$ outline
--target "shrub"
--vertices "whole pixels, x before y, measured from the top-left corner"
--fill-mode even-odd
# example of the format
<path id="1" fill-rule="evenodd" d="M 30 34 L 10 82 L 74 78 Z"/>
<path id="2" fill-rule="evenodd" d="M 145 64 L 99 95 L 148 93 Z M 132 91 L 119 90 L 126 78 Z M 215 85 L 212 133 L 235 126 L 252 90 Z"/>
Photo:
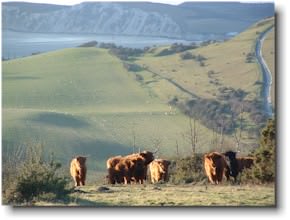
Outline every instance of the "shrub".
<path id="1" fill-rule="evenodd" d="M 184 45 L 180 43 L 181 44 L 177 43 L 175 43 L 171 45 L 169 49 L 167 49 L 167 48 L 161 51 L 157 54 L 155 55 L 158 56 L 165 56 L 177 53 L 183 52 L 187 50 L 190 50 L 198 48 L 198 46 L 194 43 L 193 43 L 189 45 Z"/>
<path id="2" fill-rule="evenodd" d="M 169 174 L 170 178 L 170 182 L 175 183 L 173 184 L 185 183 L 200 182 L 206 179 L 204 172 L 203 163 L 203 156 L 200 154 L 196 154 L 194 155 L 189 157 L 183 158 L 179 158 L 175 159 L 170 168 L 170 172 Z"/>
<path id="3" fill-rule="evenodd" d="M 180 55 L 181 59 L 184 60 L 193 59 L 193 54 L 189 52 L 185 52 L 181 54 Z"/>
<path id="4" fill-rule="evenodd" d="M 252 63 L 255 62 L 255 53 L 248 53 L 246 56 L 246 61 L 244 62 L 248 63 Z"/>
<path id="5" fill-rule="evenodd" d="M 79 47 L 96 47 L 98 43 L 97 41 L 90 41 L 85 43 L 84 43 L 78 46 Z"/>
<path id="6" fill-rule="evenodd" d="M 142 67 L 137 64 L 131 63 L 125 63 L 124 61 L 123 65 L 126 70 L 127 68 L 127 71 L 134 72 L 138 72 L 144 70 Z"/>
<path id="7" fill-rule="evenodd" d="M 137 81 L 142 82 L 144 79 L 142 75 L 138 74 L 136 74 L 135 77 Z"/>
<path id="8" fill-rule="evenodd" d="M 43 198 L 54 200 L 60 199 L 65 197 L 70 191 L 68 188 L 68 184 L 69 182 L 68 177 L 61 175 L 58 171 L 62 164 L 55 162 L 52 156 L 49 161 L 45 161 L 43 155 L 42 149 L 40 145 L 33 146 L 29 146 L 24 156 L 24 159 L 22 163 L 15 160 L 14 163 L 18 164 L 18 169 L 14 170 L 13 180 L 7 176 L 4 177 L 11 181 L 10 182 L 6 182 L 5 187 L 3 192 L 4 202 L 8 204 L 18 204 L 29 203 L 35 200 L 40 200 Z M 12 172 L 7 172 L 4 174 L 8 175 Z M 4 164 L 5 167 L 10 165 Z"/>
<path id="9" fill-rule="evenodd" d="M 275 162 L 276 142 L 276 138 L 275 121 L 271 119 L 267 121 L 267 125 L 262 130 L 260 140 L 260 145 L 253 153 L 255 160 L 254 166 L 249 170 L 243 172 L 242 176 L 242 180 L 244 181 L 248 181 L 256 183 L 270 183 L 275 181 Z"/>

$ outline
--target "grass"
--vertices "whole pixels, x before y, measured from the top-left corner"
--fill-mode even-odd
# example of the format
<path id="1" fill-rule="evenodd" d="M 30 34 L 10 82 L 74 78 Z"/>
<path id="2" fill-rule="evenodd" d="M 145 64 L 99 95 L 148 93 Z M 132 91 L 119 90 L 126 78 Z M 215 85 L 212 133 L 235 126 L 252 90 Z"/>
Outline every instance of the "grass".
<path id="1" fill-rule="evenodd" d="M 136 185 L 126 186 L 122 185 L 112 186 L 105 186 L 110 189 L 106 191 L 97 191 L 101 185 L 87 186 L 81 188 L 76 192 L 72 194 L 70 201 L 65 204 L 61 203 L 52 204 L 45 202 L 39 202 L 34 205 L 39 206 L 61 205 L 73 206 L 102 206 L 154 206 L 158 207 L 169 206 L 230 206 L 234 207 L 239 206 L 264 206 L 271 207 L 275 206 L 275 193 L 273 185 L 262 185 L 258 186 L 254 185 L 221 185 L 217 186 L 209 185 L 178 185 L 162 184 L 150 185 Z"/>
<path id="2" fill-rule="evenodd" d="M 133 73 L 129 73 L 124 69 L 120 60 L 109 54 L 107 50 L 94 48 L 76 48 L 62 50 L 14 60 L 3 62 L 3 154 L 7 153 L 9 148 L 28 145 L 32 141 L 38 141 L 44 145 L 46 152 L 52 152 L 63 164 L 68 165 L 71 158 L 77 154 L 90 155 L 88 162 L 89 169 L 105 170 L 105 160 L 110 156 L 120 154 L 127 154 L 132 152 L 135 138 L 136 149 L 153 150 L 155 141 L 161 140 L 161 146 L 160 155 L 175 155 L 175 149 L 177 139 L 180 153 L 188 154 L 190 148 L 185 140 L 184 136 L 188 130 L 188 119 L 175 109 L 170 109 L 170 107 L 156 96 L 152 95 L 148 89 L 141 86 L 135 79 Z M 208 129 L 202 128 L 201 132 Z"/>

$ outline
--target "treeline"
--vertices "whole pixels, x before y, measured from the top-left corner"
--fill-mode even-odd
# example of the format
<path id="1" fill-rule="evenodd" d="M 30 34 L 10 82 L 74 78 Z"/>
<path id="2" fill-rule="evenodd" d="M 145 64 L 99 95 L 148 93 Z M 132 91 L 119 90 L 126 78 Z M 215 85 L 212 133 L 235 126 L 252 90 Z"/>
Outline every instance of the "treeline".
<path id="1" fill-rule="evenodd" d="M 219 89 L 219 94 L 217 95 L 217 99 L 213 99 L 195 98 L 183 101 L 181 101 L 176 97 L 169 101 L 169 105 L 174 105 L 179 108 L 182 112 L 190 117 L 197 119 L 205 126 L 210 129 L 217 131 L 221 131 L 226 134 L 231 134 L 238 128 L 243 125 L 239 124 L 245 120 L 239 116 L 242 114 L 247 113 L 250 119 L 254 122 L 255 125 L 251 132 L 255 135 L 257 135 L 257 131 L 263 126 L 266 119 L 266 115 L 261 111 L 262 107 L 262 102 L 258 100 L 245 100 L 247 93 L 240 89 L 235 90 L 234 88 L 227 87 L 223 87 Z"/>
<path id="2" fill-rule="evenodd" d="M 183 52 L 187 50 L 190 50 L 198 48 L 198 45 L 194 43 L 187 45 L 185 45 L 181 43 L 175 43 L 171 45 L 170 48 L 168 48 L 164 49 L 157 54 L 155 55 L 158 56 L 165 56 L 177 53 L 179 53 Z"/>

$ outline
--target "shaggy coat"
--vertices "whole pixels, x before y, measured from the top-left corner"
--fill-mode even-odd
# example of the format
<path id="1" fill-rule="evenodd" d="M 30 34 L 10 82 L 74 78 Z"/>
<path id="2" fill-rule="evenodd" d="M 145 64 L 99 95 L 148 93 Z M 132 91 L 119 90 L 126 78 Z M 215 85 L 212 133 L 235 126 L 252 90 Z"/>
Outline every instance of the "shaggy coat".
<path id="1" fill-rule="evenodd" d="M 108 183 L 111 184 L 119 183 L 123 183 L 124 181 L 123 177 L 117 177 L 116 175 L 115 168 L 118 163 L 119 163 L 122 158 L 123 157 L 119 155 L 119 156 L 112 157 L 108 159 L 106 163 L 108 174 L 107 179 L 108 177 Z"/>
<path id="2" fill-rule="evenodd" d="M 85 184 L 87 168 L 86 167 L 86 157 L 80 156 L 77 157 L 72 159 L 71 163 L 70 164 L 70 173 L 75 183 L 75 186 L 80 186 L 80 185 L 84 186 Z"/>
<path id="3" fill-rule="evenodd" d="M 118 156 L 110 158 L 107 161 L 107 169 L 108 173 L 107 177 L 110 184 L 121 183 L 129 184 L 132 180 L 133 181 L 137 183 L 143 184 L 144 180 L 146 180 L 147 166 L 153 159 L 154 161 L 154 156 L 152 152 L 146 151 L 143 152 L 129 155 L 122 157 L 123 156 Z"/>
<path id="4" fill-rule="evenodd" d="M 224 175 L 227 179 L 228 181 L 229 177 L 229 168 L 223 155 L 217 152 L 213 152 L 204 155 L 204 167 L 206 176 L 207 176 L 210 183 L 214 184 L 218 184 L 222 182 Z"/>
<path id="5" fill-rule="evenodd" d="M 168 181 L 168 170 L 170 163 L 170 161 L 162 159 L 154 159 L 149 165 L 149 171 L 150 173 L 151 181 L 153 184 L 158 182 L 161 181 Z"/>

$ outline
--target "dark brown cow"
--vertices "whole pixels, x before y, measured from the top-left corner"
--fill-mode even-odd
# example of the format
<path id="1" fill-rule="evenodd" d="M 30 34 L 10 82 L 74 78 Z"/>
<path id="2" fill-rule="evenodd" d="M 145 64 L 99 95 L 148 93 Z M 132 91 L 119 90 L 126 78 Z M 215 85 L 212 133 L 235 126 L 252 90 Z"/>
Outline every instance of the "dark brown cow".
<path id="1" fill-rule="evenodd" d="M 72 160 L 70 164 L 70 173 L 74 180 L 75 184 L 75 186 L 85 185 L 86 175 L 87 170 L 86 165 L 86 160 L 87 158 L 82 156 L 78 156 Z"/>
<path id="2" fill-rule="evenodd" d="M 254 163 L 254 158 L 252 157 L 236 157 L 236 152 L 231 151 L 227 151 L 224 155 L 229 158 L 230 164 L 230 176 L 234 177 L 235 182 L 237 181 L 237 177 L 239 173 L 240 173 L 245 169 L 251 168 L 251 167 Z"/>
<path id="3" fill-rule="evenodd" d="M 154 159 L 149 165 L 149 169 L 150 173 L 151 181 L 153 184 L 158 182 L 162 180 L 164 181 L 168 181 L 168 168 L 170 164 L 170 161 L 162 159 Z"/>
<path id="4" fill-rule="evenodd" d="M 204 166 L 205 172 L 209 180 L 212 184 L 218 184 L 222 182 L 223 177 L 224 175 L 227 179 L 228 181 L 229 177 L 229 168 L 223 155 L 217 152 L 213 152 L 204 155 Z"/>

